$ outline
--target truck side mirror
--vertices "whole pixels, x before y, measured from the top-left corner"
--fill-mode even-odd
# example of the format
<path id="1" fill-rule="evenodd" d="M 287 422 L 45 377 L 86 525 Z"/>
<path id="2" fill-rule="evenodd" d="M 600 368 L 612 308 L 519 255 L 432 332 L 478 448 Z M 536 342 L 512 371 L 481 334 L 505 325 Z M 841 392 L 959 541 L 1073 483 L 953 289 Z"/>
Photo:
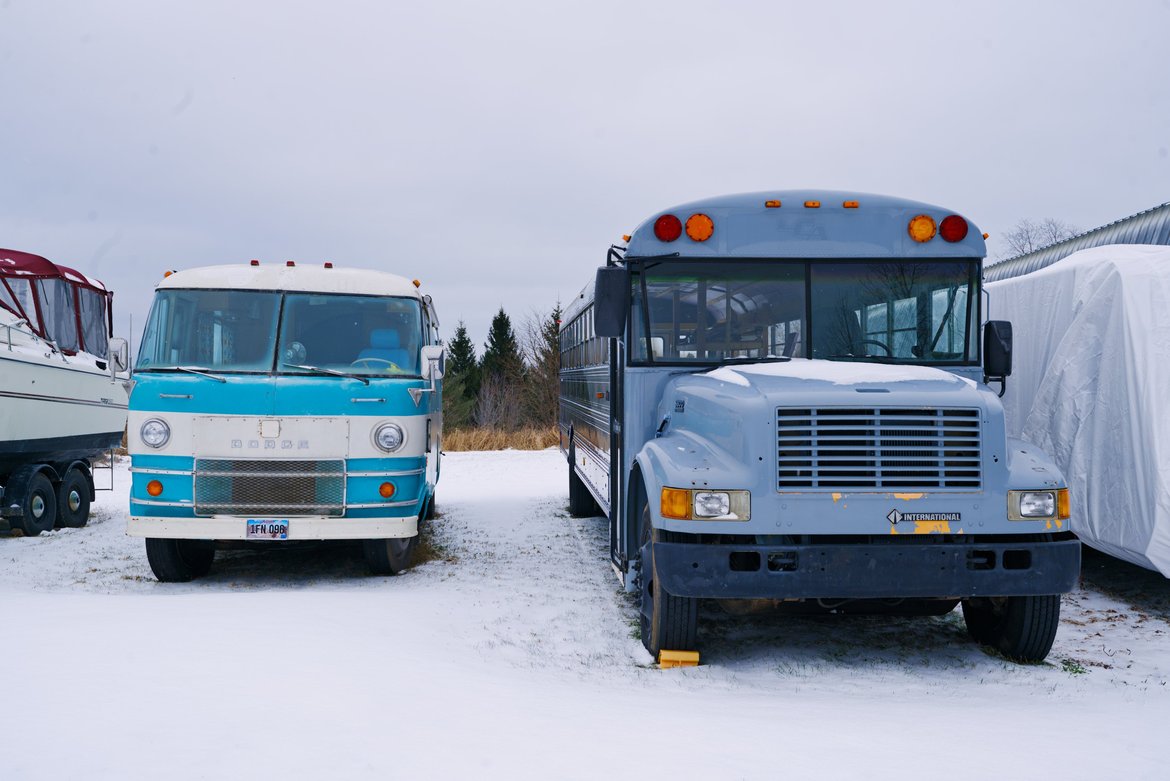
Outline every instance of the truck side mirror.
<path id="1" fill-rule="evenodd" d="M 426 345 L 421 348 L 422 375 L 426 378 L 440 379 L 444 376 L 445 364 L 445 352 L 442 346 L 438 345 Z"/>
<path id="2" fill-rule="evenodd" d="M 125 339 L 115 337 L 109 339 L 108 350 L 108 358 L 113 373 L 124 372 L 129 368 L 129 348 L 128 343 Z"/>
<path id="3" fill-rule="evenodd" d="M 630 306 L 630 275 L 627 268 L 616 266 L 608 266 L 597 269 L 594 294 L 594 326 L 596 334 L 601 337 L 621 338 L 624 333 L 627 313 Z"/>
<path id="4" fill-rule="evenodd" d="M 999 396 L 1002 396 L 1006 388 L 1006 378 L 1012 374 L 1012 327 L 1010 322 L 1004 321 L 989 321 L 985 324 L 983 347 L 984 382 L 997 381 L 1001 384 Z"/>

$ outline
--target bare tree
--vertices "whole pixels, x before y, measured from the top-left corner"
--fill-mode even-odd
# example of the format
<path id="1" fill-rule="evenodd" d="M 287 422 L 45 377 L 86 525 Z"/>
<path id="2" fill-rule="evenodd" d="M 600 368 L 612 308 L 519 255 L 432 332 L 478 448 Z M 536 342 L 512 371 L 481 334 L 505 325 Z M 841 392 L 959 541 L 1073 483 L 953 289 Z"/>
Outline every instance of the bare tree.
<path id="1" fill-rule="evenodd" d="M 530 424 L 542 427 L 556 425 L 559 401 L 559 332 L 561 309 L 559 301 L 552 311 L 543 315 L 532 309 L 522 324 L 520 338 L 522 355 L 527 366 L 524 385 L 526 411 Z"/>
<path id="2" fill-rule="evenodd" d="M 1080 233 L 1080 229 L 1059 219 L 1048 217 L 1037 222 L 1026 218 L 1019 221 L 1014 228 L 1002 237 L 1007 246 L 1007 251 L 1002 257 L 1013 257 L 1029 253 L 1072 237 Z"/>
<path id="3" fill-rule="evenodd" d="M 483 376 L 475 413 L 475 421 L 478 427 L 512 432 L 520 426 L 522 419 L 522 406 L 517 395 L 519 388 L 496 373 Z"/>

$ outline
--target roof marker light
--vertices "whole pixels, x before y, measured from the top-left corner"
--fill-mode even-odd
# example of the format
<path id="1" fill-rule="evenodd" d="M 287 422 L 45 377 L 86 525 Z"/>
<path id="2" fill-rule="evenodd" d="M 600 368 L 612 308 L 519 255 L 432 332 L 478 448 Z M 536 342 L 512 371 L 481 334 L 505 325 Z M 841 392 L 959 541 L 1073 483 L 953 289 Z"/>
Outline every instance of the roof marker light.
<path id="1" fill-rule="evenodd" d="M 417 288 L 419 288 L 421 284 L 419 279 L 413 279 L 412 281 L 413 285 Z"/>
<path id="2" fill-rule="evenodd" d="M 950 243 L 962 241 L 968 235 L 968 224 L 965 219 L 957 215 L 952 214 L 944 218 L 939 225 L 939 233 L 944 240 Z"/>
<path id="3" fill-rule="evenodd" d="M 820 208 L 821 202 L 817 200 L 808 200 L 804 202 L 805 208 Z"/>
<path id="4" fill-rule="evenodd" d="M 175 271 L 173 270 L 168 270 L 164 272 L 164 279 L 167 278 L 175 273 Z"/>
<path id="5" fill-rule="evenodd" d="M 287 261 L 286 262 L 286 267 L 295 267 L 295 262 L 291 260 Z"/>
<path id="6" fill-rule="evenodd" d="M 656 237 L 663 242 L 672 242 L 678 239 L 682 233 L 682 224 L 677 216 L 670 214 L 663 214 L 655 221 L 653 230 Z"/>
<path id="7" fill-rule="evenodd" d="M 983 239 L 985 240 L 989 238 L 990 234 L 985 232 L 985 233 L 982 234 Z"/>
<path id="8" fill-rule="evenodd" d="M 911 238 L 916 242 L 923 243 L 930 240 L 935 236 L 937 231 L 935 221 L 928 215 L 921 214 L 912 218 L 908 224 L 908 232 Z"/>
<path id="9" fill-rule="evenodd" d="M 781 208 L 781 200 L 768 200 L 764 202 L 765 208 Z"/>
<path id="10" fill-rule="evenodd" d="M 703 242 L 710 238 L 713 234 L 714 227 L 713 221 L 707 214 L 697 213 L 690 216 L 687 221 L 685 226 L 688 237 L 697 242 Z"/>
<path id="11" fill-rule="evenodd" d="M 332 262 L 324 262 L 324 268 L 328 269 L 332 269 L 334 267 L 333 266 Z"/>
<path id="12" fill-rule="evenodd" d="M 623 241 L 628 243 L 631 239 L 631 235 L 622 234 L 622 239 Z"/>
<path id="13" fill-rule="evenodd" d="M 855 209 L 859 208 L 859 201 L 853 200 L 847 200 L 842 203 L 844 209 Z"/>
<path id="14" fill-rule="evenodd" d="M 250 260 L 250 266 L 251 266 L 255 267 L 260 265 L 260 264 L 259 260 L 255 259 L 251 259 L 253 260 Z"/>

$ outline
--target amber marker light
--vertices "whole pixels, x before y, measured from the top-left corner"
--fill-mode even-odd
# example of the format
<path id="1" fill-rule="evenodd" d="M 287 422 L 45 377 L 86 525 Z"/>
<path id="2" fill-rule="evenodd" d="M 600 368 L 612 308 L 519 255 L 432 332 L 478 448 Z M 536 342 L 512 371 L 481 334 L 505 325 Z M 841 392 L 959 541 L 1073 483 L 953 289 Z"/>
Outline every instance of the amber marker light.
<path id="1" fill-rule="evenodd" d="M 393 483 L 385 482 L 379 486 L 379 494 L 386 499 L 392 498 L 396 490 Z"/>
<path id="2" fill-rule="evenodd" d="M 923 243 L 932 239 L 936 234 L 937 230 L 935 221 L 929 215 L 917 215 L 911 219 L 908 225 L 908 232 L 911 238 L 916 242 Z"/>
<path id="3" fill-rule="evenodd" d="M 780 200 L 767 200 L 764 204 L 766 208 L 780 208 L 782 204 Z"/>
<path id="4" fill-rule="evenodd" d="M 1057 490 L 1057 519 L 1066 520 L 1071 517 L 1071 510 L 1069 489 L 1065 488 Z"/>
<path id="5" fill-rule="evenodd" d="M 689 520 L 691 516 L 692 503 L 690 490 L 665 487 L 661 489 L 661 515 L 666 518 Z"/>
<path id="6" fill-rule="evenodd" d="M 158 480 L 151 480 L 146 487 L 147 493 L 154 498 L 162 494 L 163 488 L 162 483 Z"/>
<path id="7" fill-rule="evenodd" d="M 707 214 L 697 213 L 690 216 L 687 221 L 685 227 L 686 233 L 688 237 L 697 242 L 703 242 L 710 238 L 713 234 L 714 227 L 713 221 Z"/>
<path id="8" fill-rule="evenodd" d="M 805 208 L 820 208 L 821 202 L 817 200 L 809 200 L 804 202 Z"/>
<path id="9" fill-rule="evenodd" d="M 855 200 L 847 200 L 843 202 L 843 208 L 850 209 L 855 209 L 859 208 L 859 201 Z"/>

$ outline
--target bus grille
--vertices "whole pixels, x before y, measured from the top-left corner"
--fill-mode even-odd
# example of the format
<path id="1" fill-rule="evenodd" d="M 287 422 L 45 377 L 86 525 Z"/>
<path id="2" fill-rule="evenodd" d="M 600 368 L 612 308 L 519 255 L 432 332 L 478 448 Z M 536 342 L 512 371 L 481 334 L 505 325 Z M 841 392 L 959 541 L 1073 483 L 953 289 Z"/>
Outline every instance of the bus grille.
<path id="1" fill-rule="evenodd" d="M 344 462 L 340 460 L 316 461 L 237 460 L 225 459 L 198 459 L 196 463 L 194 479 L 195 513 L 201 515 L 225 514 L 261 516 L 307 516 L 311 515 L 340 516 L 344 514 L 344 491 L 345 479 Z"/>
<path id="2" fill-rule="evenodd" d="M 944 489 L 977 490 L 981 488 L 981 430 L 979 409 L 920 409 L 778 408 L 776 414 L 778 441 L 778 491 L 798 489 Z"/>

